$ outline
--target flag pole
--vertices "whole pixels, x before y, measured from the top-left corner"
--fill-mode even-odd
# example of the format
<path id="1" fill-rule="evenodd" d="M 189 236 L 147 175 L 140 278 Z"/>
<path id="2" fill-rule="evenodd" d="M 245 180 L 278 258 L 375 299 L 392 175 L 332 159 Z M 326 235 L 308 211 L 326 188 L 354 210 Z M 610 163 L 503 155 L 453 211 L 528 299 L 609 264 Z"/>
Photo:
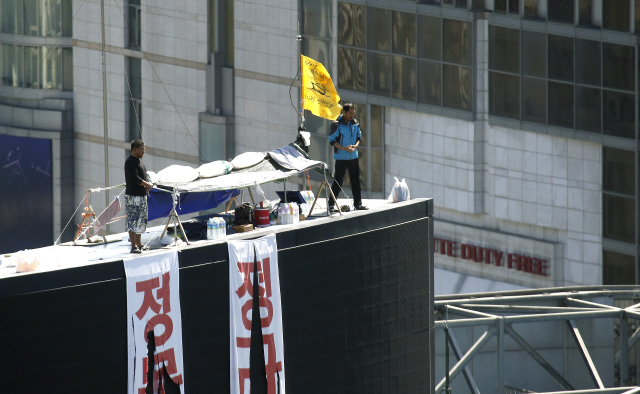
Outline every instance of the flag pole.
<path id="1" fill-rule="evenodd" d="M 300 90 L 299 99 L 300 97 L 299 106 L 299 114 L 301 123 L 298 132 L 303 131 L 307 131 L 304 125 L 305 121 L 304 114 L 304 105 L 302 79 L 302 70 L 301 47 L 302 37 L 300 33 L 300 25 L 299 20 L 297 26 L 298 33 L 296 39 L 297 39 L 298 53 L 298 65 L 300 86 Z"/>

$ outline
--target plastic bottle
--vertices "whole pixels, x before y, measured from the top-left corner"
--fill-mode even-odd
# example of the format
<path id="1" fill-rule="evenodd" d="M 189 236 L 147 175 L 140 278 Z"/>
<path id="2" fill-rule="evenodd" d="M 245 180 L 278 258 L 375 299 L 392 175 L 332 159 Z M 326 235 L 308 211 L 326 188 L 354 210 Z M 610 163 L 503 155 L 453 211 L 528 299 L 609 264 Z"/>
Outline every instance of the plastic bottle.
<path id="1" fill-rule="evenodd" d="M 221 239 L 222 237 L 222 231 L 220 220 L 220 218 L 215 218 L 215 239 Z"/>
<path id="2" fill-rule="evenodd" d="M 227 231 L 225 227 L 224 219 L 222 218 L 217 218 L 218 220 L 218 239 L 222 239 L 227 235 Z"/>
<path id="3" fill-rule="evenodd" d="M 213 218 L 209 218 L 208 222 L 207 223 L 207 239 L 209 240 L 213 239 Z"/>
<path id="4" fill-rule="evenodd" d="M 220 233 L 219 228 L 220 224 L 218 218 L 213 218 L 213 240 L 214 238 L 216 240 L 220 238 Z"/>

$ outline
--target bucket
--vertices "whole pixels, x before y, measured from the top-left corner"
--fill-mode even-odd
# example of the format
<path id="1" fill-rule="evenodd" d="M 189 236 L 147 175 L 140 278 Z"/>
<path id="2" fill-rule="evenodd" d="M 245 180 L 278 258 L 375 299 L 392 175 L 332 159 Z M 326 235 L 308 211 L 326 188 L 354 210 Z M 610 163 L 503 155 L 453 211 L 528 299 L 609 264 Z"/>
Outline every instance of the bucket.
<path id="1" fill-rule="evenodd" d="M 270 225 L 269 216 L 270 212 L 268 208 L 263 208 L 263 205 L 261 201 L 260 206 L 260 208 L 256 208 L 254 211 L 254 218 L 255 224 L 256 226 L 265 227 Z"/>

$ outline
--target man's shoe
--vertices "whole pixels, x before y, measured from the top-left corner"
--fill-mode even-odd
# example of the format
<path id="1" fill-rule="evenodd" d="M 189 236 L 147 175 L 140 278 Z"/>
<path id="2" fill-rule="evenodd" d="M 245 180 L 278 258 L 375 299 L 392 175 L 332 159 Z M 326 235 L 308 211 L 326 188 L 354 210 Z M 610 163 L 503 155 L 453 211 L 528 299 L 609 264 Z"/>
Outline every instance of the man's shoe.
<path id="1" fill-rule="evenodd" d="M 142 251 L 146 251 L 150 250 L 150 247 L 146 245 L 145 244 L 142 248 L 138 248 Z"/>
<path id="2" fill-rule="evenodd" d="M 369 208 L 363 205 L 360 205 L 356 207 L 356 210 L 368 210 Z"/>
<path id="3" fill-rule="evenodd" d="M 339 212 L 337 208 L 334 206 L 329 206 L 329 212 L 333 213 L 337 213 Z"/>
<path id="4" fill-rule="evenodd" d="M 135 254 L 139 254 L 143 252 L 137 247 L 133 247 L 130 252 L 130 253 Z"/>

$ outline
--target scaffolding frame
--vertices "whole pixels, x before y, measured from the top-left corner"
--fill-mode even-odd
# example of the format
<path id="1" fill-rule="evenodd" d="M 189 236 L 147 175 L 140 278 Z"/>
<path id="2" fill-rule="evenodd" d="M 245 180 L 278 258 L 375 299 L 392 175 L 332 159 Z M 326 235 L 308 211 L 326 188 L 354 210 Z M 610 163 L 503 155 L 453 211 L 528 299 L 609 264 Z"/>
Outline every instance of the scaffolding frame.
<path id="1" fill-rule="evenodd" d="M 611 394 L 640 394 L 640 387 L 627 387 L 629 380 L 629 354 L 640 338 L 640 286 L 588 286 L 574 287 L 438 296 L 434 298 L 435 320 L 435 330 L 444 329 L 446 333 L 447 349 L 451 348 L 457 361 L 445 374 L 435 387 L 435 393 L 448 392 L 448 382 L 462 374 L 471 393 L 481 394 L 469 367 L 471 361 L 493 337 L 497 337 L 497 381 L 495 386 L 498 393 L 528 393 L 525 388 L 516 389 L 505 386 L 505 336 L 509 337 L 523 350 L 539 364 L 558 385 L 561 391 L 549 392 L 545 394 L 567 393 L 582 394 L 606 393 Z M 552 322 L 564 321 L 569 334 L 573 339 L 591 378 L 593 389 L 578 390 L 558 371 L 523 337 L 513 327 L 514 323 Z M 620 371 L 619 378 L 620 387 L 605 387 L 575 320 L 603 318 L 619 319 L 618 331 L 619 345 L 614 357 L 612 368 L 618 367 Z M 485 330 L 466 352 L 462 351 L 451 329 L 457 327 L 471 327 Z M 630 303 L 629 307 L 618 307 L 592 301 L 603 297 Z M 635 321 L 637 328 L 630 333 L 630 321 Z M 636 368 L 636 382 L 640 382 L 640 368 Z M 611 334 L 615 339 L 616 331 L 612 326 Z"/>

